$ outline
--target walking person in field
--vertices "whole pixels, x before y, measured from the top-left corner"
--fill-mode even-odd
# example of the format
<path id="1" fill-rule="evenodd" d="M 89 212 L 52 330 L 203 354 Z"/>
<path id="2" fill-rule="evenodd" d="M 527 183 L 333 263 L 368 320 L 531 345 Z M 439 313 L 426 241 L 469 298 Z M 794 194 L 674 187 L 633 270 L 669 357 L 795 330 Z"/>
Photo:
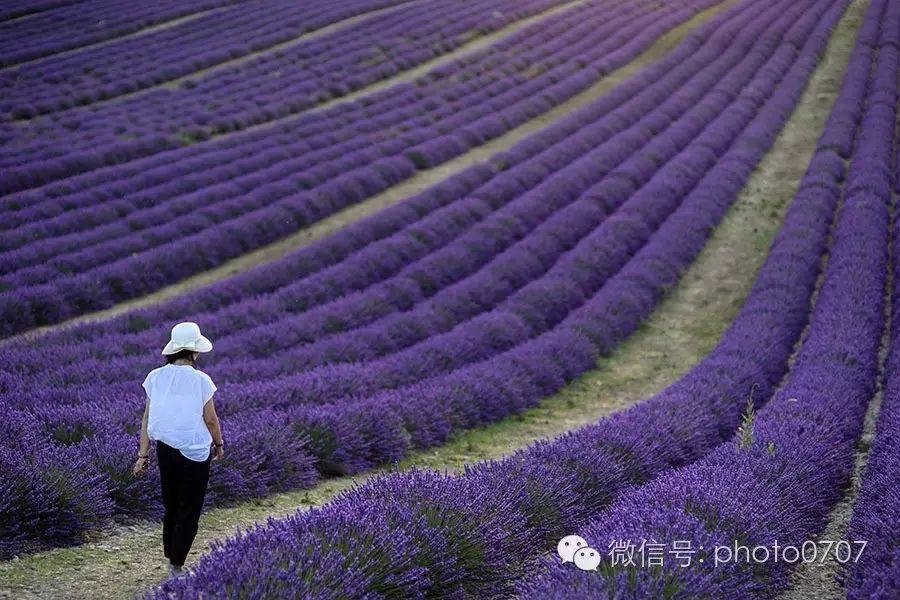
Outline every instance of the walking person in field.
<path id="1" fill-rule="evenodd" d="M 143 383 L 147 398 L 142 420 L 138 457 L 132 471 L 137 476 L 143 475 L 149 468 L 150 439 L 155 440 L 164 508 L 163 535 L 164 554 L 169 560 L 170 577 L 179 576 L 196 534 L 209 478 L 211 460 L 220 460 L 224 454 L 224 446 L 220 425 L 212 398 L 216 388 L 210 377 L 195 367 L 200 353 L 212 351 L 212 343 L 202 335 L 196 323 L 184 322 L 173 326 L 170 340 L 162 351 L 167 364 L 150 372 Z"/>

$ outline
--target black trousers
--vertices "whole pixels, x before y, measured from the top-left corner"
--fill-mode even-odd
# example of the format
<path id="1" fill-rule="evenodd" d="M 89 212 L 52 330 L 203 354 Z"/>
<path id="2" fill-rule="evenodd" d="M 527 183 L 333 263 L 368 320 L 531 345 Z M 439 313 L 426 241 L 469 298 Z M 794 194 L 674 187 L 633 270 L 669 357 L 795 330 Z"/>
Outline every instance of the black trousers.
<path id="1" fill-rule="evenodd" d="M 161 442 L 156 443 L 163 501 L 165 511 L 163 526 L 163 537 L 164 553 L 172 565 L 179 566 L 183 565 L 195 537 L 208 483 L 211 457 L 202 462 L 193 461 L 182 455 L 180 451 Z"/>

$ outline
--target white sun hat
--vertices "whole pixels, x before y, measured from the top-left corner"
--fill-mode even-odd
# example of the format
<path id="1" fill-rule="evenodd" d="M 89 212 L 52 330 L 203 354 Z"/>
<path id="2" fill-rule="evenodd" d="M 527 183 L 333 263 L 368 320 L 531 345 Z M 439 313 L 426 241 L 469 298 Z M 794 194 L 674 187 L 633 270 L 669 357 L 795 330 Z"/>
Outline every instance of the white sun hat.
<path id="1" fill-rule="evenodd" d="M 205 337 L 201 333 L 198 325 L 193 322 L 182 322 L 173 327 L 171 333 L 171 339 L 162 351 L 162 355 L 171 355 L 183 350 L 188 350 L 203 353 L 208 352 L 212 350 L 212 343 Z"/>

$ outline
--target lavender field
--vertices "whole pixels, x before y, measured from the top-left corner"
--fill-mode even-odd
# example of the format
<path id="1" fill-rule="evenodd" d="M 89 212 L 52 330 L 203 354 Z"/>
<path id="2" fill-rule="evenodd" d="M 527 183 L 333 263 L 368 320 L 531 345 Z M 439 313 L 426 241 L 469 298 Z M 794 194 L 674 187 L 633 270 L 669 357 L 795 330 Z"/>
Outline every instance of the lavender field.
<path id="1" fill-rule="evenodd" d="M 125 3 L 120 0 L 9 0 L 0 17 L 0 598 L 825 598 L 900 599 L 900 233 L 895 204 L 900 185 L 900 2 L 887 0 L 204 0 Z M 176 322 L 196 321 L 215 346 L 198 365 L 213 378 L 227 452 L 212 467 L 201 531 L 183 576 L 165 581 L 159 538 L 163 507 L 156 464 L 142 478 L 132 475 L 146 396 L 141 386 Z"/>

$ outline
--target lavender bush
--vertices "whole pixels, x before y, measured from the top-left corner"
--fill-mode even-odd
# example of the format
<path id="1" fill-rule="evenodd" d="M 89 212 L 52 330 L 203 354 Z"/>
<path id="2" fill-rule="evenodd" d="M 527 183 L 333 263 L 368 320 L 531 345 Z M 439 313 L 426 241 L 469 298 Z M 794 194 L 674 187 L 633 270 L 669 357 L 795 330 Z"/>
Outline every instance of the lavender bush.
<path id="1" fill-rule="evenodd" d="M 69 545 L 81 539 L 84 532 L 101 526 L 113 514 L 114 503 L 106 494 L 106 479 L 94 463 L 68 448 L 57 446 L 38 434 L 39 428 L 33 417 L 6 405 L 0 405 L 3 416 L 0 426 L 0 474 L 0 559 L 7 559 L 22 553 L 56 546 Z"/>

